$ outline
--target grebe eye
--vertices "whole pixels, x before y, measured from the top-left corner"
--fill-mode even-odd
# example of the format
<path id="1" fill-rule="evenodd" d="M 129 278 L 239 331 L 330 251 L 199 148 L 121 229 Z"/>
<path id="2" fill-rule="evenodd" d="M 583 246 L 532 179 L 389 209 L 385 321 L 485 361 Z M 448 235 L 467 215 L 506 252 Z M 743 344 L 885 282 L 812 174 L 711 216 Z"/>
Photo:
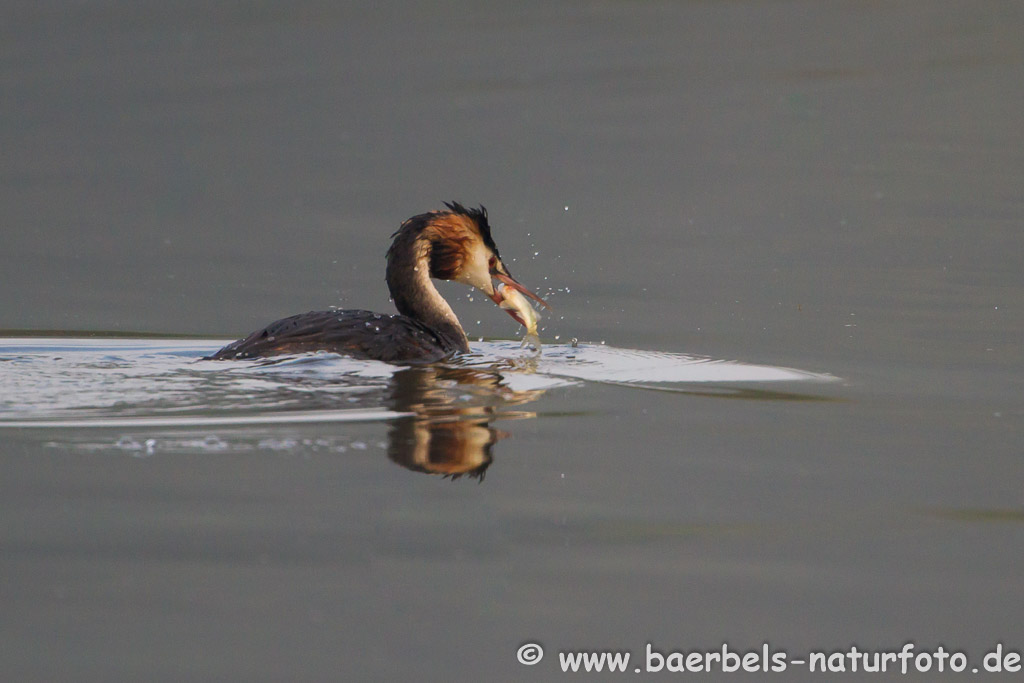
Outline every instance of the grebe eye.
<path id="1" fill-rule="evenodd" d="M 489 260 L 489 268 L 493 269 L 495 268 L 497 263 L 497 259 L 495 256 L 491 256 Z"/>

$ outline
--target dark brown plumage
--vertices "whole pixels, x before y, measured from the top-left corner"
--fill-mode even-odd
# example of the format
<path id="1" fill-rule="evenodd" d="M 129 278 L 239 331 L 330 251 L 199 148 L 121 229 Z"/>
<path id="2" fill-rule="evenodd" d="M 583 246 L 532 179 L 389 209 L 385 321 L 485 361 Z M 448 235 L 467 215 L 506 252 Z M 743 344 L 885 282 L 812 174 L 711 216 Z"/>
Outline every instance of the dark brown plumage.
<path id="1" fill-rule="evenodd" d="M 410 316 L 376 313 L 365 310 L 338 310 L 334 311 L 313 311 L 278 320 L 258 331 L 219 350 L 210 359 L 240 359 L 325 350 L 357 358 L 396 362 L 414 361 L 429 362 L 440 360 L 463 349 Z"/>

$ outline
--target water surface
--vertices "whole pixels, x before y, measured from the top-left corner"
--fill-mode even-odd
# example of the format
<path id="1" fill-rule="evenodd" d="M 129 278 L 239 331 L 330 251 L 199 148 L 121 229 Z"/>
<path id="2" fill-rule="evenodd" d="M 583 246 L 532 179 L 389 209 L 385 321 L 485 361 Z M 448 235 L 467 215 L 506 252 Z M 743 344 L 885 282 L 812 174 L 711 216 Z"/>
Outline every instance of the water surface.
<path id="1" fill-rule="evenodd" d="M 1024 288 L 1021 275 L 1024 169 L 1024 11 L 1016 0 L 865 2 L 376 3 L 369 7 L 305 0 L 293 3 L 9 2 L 0 10 L 0 344 L 0 672 L 5 680 L 549 680 L 561 649 L 753 649 L 765 642 L 790 651 L 947 646 L 978 659 L 998 642 L 1024 649 L 1020 639 Z M 522 358 L 507 316 L 455 286 L 445 289 L 480 354 L 462 364 L 412 371 L 317 356 L 225 367 L 198 360 L 217 345 L 287 315 L 334 305 L 389 312 L 382 256 L 400 221 L 452 199 L 488 207 L 498 247 L 517 278 L 552 302 L 541 360 Z M 833 382 L 722 375 L 755 367 L 834 376 Z M 549 655 L 529 669 L 515 662 L 515 650 L 527 640 L 542 643 Z"/>

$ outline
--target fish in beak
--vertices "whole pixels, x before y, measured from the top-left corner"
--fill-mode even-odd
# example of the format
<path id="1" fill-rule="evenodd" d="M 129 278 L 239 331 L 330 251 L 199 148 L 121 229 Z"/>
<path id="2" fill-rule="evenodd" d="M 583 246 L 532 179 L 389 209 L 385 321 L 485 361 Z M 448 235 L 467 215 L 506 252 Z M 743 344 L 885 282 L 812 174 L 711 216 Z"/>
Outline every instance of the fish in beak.
<path id="1" fill-rule="evenodd" d="M 510 275 L 501 262 L 497 261 L 490 269 L 490 275 L 500 283 L 494 288 L 490 297 L 498 306 L 507 311 L 512 318 L 525 327 L 529 335 L 536 335 L 538 317 L 536 311 L 524 297 L 528 297 L 538 302 L 544 307 L 550 310 L 550 306 L 540 297 L 523 286 Z"/>

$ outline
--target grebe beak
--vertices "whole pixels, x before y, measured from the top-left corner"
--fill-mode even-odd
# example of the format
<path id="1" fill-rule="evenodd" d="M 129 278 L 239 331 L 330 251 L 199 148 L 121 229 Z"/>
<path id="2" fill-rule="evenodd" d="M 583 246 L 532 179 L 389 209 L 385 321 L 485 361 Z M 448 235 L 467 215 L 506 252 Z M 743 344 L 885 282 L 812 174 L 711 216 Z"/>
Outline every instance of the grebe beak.
<path id="1" fill-rule="evenodd" d="M 530 329 L 531 325 L 515 307 L 511 307 L 507 304 L 503 305 L 505 298 L 504 291 L 506 286 L 538 302 L 545 308 L 550 310 L 550 305 L 537 295 L 523 286 L 506 272 L 499 272 L 496 268 L 492 268 L 490 273 L 492 277 L 503 283 L 505 287 L 496 287 L 489 296 L 498 306 L 502 308 L 521 325 Z M 535 315 L 532 310 L 528 312 L 534 316 L 533 324 L 536 324 Z M 521 305 L 525 306 L 525 302 Z"/>
<path id="2" fill-rule="evenodd" d="M 492 276 L 500 281 L 541 304 L 544 308 L 551 310 L 550 305 L 536 294 L 526 288 L 508 274 L 495 272 Z"/>

